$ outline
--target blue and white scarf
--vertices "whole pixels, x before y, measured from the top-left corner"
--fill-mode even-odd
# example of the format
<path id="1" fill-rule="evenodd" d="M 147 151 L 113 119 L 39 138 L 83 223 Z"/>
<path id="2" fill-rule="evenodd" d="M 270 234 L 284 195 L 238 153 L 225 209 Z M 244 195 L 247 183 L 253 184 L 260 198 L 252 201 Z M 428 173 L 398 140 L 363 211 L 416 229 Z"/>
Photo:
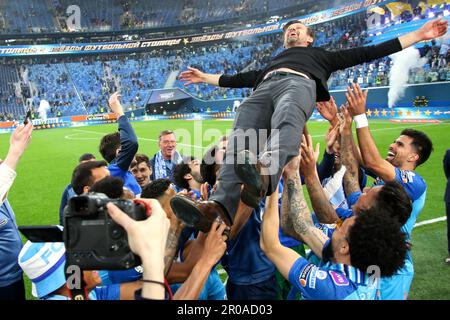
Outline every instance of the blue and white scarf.
<path id="1" fill-rule="evenodd" d="M 155 179 L 159 179 L 168 177 L 167 176 L 167 171 L 166 162 L 162 155 L 161 149 L 156 155 L 155 158 L 155 165 L 154 163 L 155 171 Z M 171 161 L 175 166 L 183 161 L 183 159 L 181 155 L 178 151 L 175 151 Z"/>

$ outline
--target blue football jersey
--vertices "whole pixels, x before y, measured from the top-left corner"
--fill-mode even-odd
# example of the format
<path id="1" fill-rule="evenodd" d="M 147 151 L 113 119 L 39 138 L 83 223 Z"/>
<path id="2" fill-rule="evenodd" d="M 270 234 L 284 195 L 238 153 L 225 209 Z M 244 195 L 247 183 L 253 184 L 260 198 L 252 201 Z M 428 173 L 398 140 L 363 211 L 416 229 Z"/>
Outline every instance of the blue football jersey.
<path id="1" fill-rule="evenodd" d="M 353 267 L 342 264 L 336 264 L 328 263 L 320 267 L 308 262 L 305 258 L 300 257 L 293 265 L 289 273 L 289 281 L 297 290 L 301 292 L 302 297 L 306 300 L 375 300 L 377 292 L 377 286 L 372 284 L 368 275 Z"/>
<path id="2" fill-rule="evenodd" d="M 402 230 L 406 235 L 408 242 L 411 238 L 411 234 L 417 219 L 424 206 L 425 202 L 427 186 L 423 178 L 415 172 L 406 170 L 400 170 L 399 168 L 395 168 L 396 175 L 395 179 L 402 185 L 412 202 L 412 211 L 410 217 L 402 228 Z M 414 271 L 411 253 L 408 251 L 405 261 L 405 265 L 392 277 L 381 279 L 380 294 L 380 300 L 402 300 L 407 299 L 409 291 L 414 275 Z M 384 182 L 380 180 L 376 184 L 381 184 Z"/>

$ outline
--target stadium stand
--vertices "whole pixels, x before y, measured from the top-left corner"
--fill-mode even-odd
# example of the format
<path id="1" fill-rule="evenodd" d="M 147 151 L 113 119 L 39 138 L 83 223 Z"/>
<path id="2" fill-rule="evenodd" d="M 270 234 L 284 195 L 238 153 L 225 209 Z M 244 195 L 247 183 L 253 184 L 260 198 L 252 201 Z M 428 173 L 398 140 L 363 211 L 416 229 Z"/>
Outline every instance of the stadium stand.
<path id="1" fill-rule="evenodd" d="M 36 59 L 4 60 L 0 69 L 1 85 L 1 104 L 0 112 L 4 118 L 19 117 L 24 114 L 24 107 L 32 105 L 35 110 L 43 99 L 49 100 L 51 108 L 49 116 L 55 116 L 59 111 L 61 115 L 92 114 L 101 112 L 107 105 L 107 96 L 117 90 L 121 91 L 123 104 L 130 110 L 145 107 L 151 90 L 167 87 L 178 87 L 203 100 L 230 99 L 242 99 L 250 94 L 250 89 L 227 89 L 204 85 L 196 85 L 185 87 L 178 80 L 170 81 L 171 75 L 176 74 L 190 66 L 196 67 L 208 73 L 224 73 L 231 74 L 241 71 L 264 68 L 270 58 L 282 51 L 282 41 L 278 33 L 264 36 L 248 38 L 244 41 L 217 43 L 204 47 L 186 47 L 182 49 L 157 50 L 129 55 L 111 55 Z M 367 12 L 362 12 L 314 26 L 316 36 L 315 45 L 330 50 L 344 49 L 376 42 L 381 38 L 391 33 L 409 30 L 417 19 L 421 19 L 444 12 L 450 5 L 445 5 L 425 10 L 414 10 L 412 14 L 400 15 L 395 19 L 389 19 L 389 13 L 383 15 L 380 24 L 384 29 L 381 36 L 377 29 L 367 30 Z M 349 83 L 355 82 L 364 87 L 385 86 L 389 85 L 388 77 L 392 61 L 387 57 L 379 60 L 334 73 L 329 81 L 329 89 L 345 89 Z M 413 69 L 409 77 L 409 83 L 413 84 L 443 81 L 450 81 L 450 69 L 448 63 L 450 58 L 449 43 L 442 44 L 430 43 L 420 48 L 422 56 L 428 57 L 425 67 Z M 110 25 L 120 13 L 119 6 L 107 10 L 106 1 L 97 1 L 95 7 L 91 4 L 84 7 L 90 18 L 88 28 L 94 28 L 105 23 Z M 151 13 L 147 2 L 119 1 L 121 10 Z M 202 10 L 210 17 L 219 17 L 226 3 L 219 1 L 214 12 L 208 11 L 209 6 L 206 1 Z M 8 10 L 30 9 L 47 14 L 35 1 L 30 1 L 27 8 L 17 5 L 8 4 Z M 67 3 L 62 0 L 52 2 L 53 10 L 61 10 Z M 25 30 L 25 25 L 16 25 L 15 29 Z M 234 1 L 229 4 L 242 5 L 243 2 Z M 193 4 L 189 1 L 185 1 L 184 8 Z M 256 6 L 257 1 L 245 2 Z M 163 21 L 162 15 L 155 13 Z"/>
<path id="2" fill-rule="evenodd" d="M 201 23 L 210 23 L 244 17 L 260 15 L 266 16 L 258 23 L 263 23 L 268 19 L 264 18 L 280 12 L 287 13 L 295 12 L 301 14 L 306 14 L 327 8 L 330 1 L 294 0 L 279 1 L 257 0 L 185 0 L 147 1 L 125 0 L 52 0 L 46 1 L 35 0 L 31 1 L 0 2 L 0 10 L 6 14 L 0 16 L 0 25 L 4 32 L 13 33 L 59 32 L 72 31 L 65 23 L 67 6 L 76 5 L 81 8 L 81 31 L 111 31 L 137 29 L 160 28 Z M 335 0 L 333 5 L 346 4 L 347 0 Z"/>

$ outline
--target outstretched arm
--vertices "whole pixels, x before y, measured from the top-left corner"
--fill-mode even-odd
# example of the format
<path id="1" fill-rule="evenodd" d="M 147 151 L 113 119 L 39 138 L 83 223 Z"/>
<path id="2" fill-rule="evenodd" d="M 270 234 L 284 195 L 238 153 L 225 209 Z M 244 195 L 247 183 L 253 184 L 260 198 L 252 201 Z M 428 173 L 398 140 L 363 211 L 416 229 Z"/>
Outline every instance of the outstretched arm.
<path id="1" fill-rule="evenodd" d="M 344 189 L 346 194 L 349 195 L 355 192 L 360 192 L 361 190 L 359 184 L 359 166 L 353 151 L 353 143 L 352 122 L 352 118 L 348 111 L 346 107 L 341 107 L 340 125 L 341 141 L 341 157 L 342 163 L 346 168 L 346 172 L 343 179 L 344 183 Z"/>
<path id="2" fill-rule="evenodd" d="M 426 23 L 419 29 L 399 37 L 399 40 L 403 49 L 407 48 L 419 42 L 429 40 L 443 36 L 447 33 L 448 25 L 448 21 L 441 18 L 437 18 Z"/>
<path id="3" fill-rule="evenodd" d="M 366 102 L 368 91 L 362 91 L 359 85 L 353 83 L 352 88 L 349 88 L 346 94 L 347 98 L 347 104 L 350 114 L 354 117 L 356 123 L 358 142 L 365 167 L 366 167 L 372 171 L 384 181 L 391 181 L 395 179 L 395 167 L 390 163 L 381 157 L 373 138 L 370 132 L 365 113 L 366 111 Z M 364 120 L 361 122 L 356 121 L 360 116 Z"/>
<path id="4" fill-rule="evenodd" d="M 269 259 L 273 262 L 284 278 L 288 279 L 290 270 L 297 259 L 301 257 L 298 253 L 291 249 L 283 246 L 280 242 L 279 237 L 279 223 L 278 200 L 278 187 L 277 190 L 272 193 L 272 195 L 266 198 L 266 204 L 261 229 L 260 246 Z"/>
<path id="5" fill-rule="evenodd" d="M 324 233 L 315 227 L 308 207 L 305 199 L 298 171 L 300 160 L 296 157 L 287 164 L 284 169 L 284 176 L 285 186 L 283 192 L 283 209 L 287 211 L 298 239 L 306 243 L 317 256 L 321 257 L 323 246 L 328 239 Z"/>
<path id="6" fill-rule="evenodd" d="M 192 84 L 199 83 L 203 83 L 221 87 L 240 88 L 248 87 L 250 88 L 254 86 L 259 75 L 261 71 L 251 71 L 239 73 L 235 75 L 209 74 L 203 72 L 196 68 L 188 67 L 188 70 L 181 73 L 179 77 L 179 80 L 185 83 L 185 86 Z"/>
<path id="7" fill-rule="evenodd" d="M 120 94 L 116 92 L 112 94 L 109 100 L 109 104 L 112 110 L 117 116 L 117 120 L 119 129 L 120 137 L 120 150 L 116 158 L 117 165 L 124 171 L 128 171 L 131 163 L 138 149 L 138 140 L 136 135 L 128 119 L 125 115 L 122 106 L 120 102 Z"/>
<path id="8" fill-rule="evenodd" d="M 188 70 L 183 72 L 179 75 L 179 80 L 183 82 L 185 86 L 187 86 L 191 84 L 202 83 L 208 84 L 216 86 L 219 86 L 219 80 L 221 76 L 221 74 L 208 74 L 203 72 L 198 69 L 192 67 L 188 67 Z"/>
<path id="9" fill-rule="evenodd" d="M 442 36 L 447 32 L 448 24 L 448 20 L 441 20 L 440 18 L 428 22 L 419 29 L 417 30 L 402 36 L 376 45 L 367 46 L 332 52 L 326 52 L 328 59 L 328 69 L 330 73 L 338 70 L 347 68 L 387 56 L 402 50 L 419 42 L 433 39 Z"/>
<path id="10" fill-rule="evenodd" d="M 4 200 L 8 192 L 14 181 L 16 176 L 16 168 L 19 161 L 31 140 L 33 126 L 30 121 L 26 126 L 21 125 L 15 129 L 10 139 L 10 147 L 6 158 L 2 163 L 0 160 L 0 205 Z"/>
<path id="11" fill-rule="evenodd" d="M 222 234 L 226 228 L 226 224 L 219 224 L 218 222 L 214 222 L 206 238 L 204 248 L 202 255 L 192 271 L 189 277 L 177 291 L 174 296 L 174 300 L 197 300 L 206 282 L 211 270 L 224 253 L 226 249 L 226 245 L 225 241 L 226 237 Z"/>
<path id="12" fill-rule="evenodd" d="M 306 137 L 303 137 L 301 154 L 302 152 L 302 163 L 301 168 L 310 198 L 313 209 L 318 219 L 322 223 L 334 223 L 339 219 L 334 209 L 326 195 L 321 184 L 316 170 L 316 166 L 312 146 L 312 139 L 310 135 Z"/>

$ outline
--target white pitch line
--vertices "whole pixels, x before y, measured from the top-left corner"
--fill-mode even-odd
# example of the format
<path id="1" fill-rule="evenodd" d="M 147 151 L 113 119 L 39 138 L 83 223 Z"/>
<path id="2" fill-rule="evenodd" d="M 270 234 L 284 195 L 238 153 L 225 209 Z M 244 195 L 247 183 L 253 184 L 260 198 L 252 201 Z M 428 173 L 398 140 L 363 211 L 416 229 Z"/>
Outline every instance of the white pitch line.
<path id="1" fill-rule="evenodd" d="M 414 226 L 414 228 L 435 223 L 445 221 L 447 220 L 447 217 L 445 216 L 437 218 L 428 220 L 427 220 L 417 223 Z"/>
<path id="2" fill-rule="evenodd" d="M 73 134 L 67 135 L 63 138 L 70 140 L 99 140 L 96 138 L 72 138 L 77 135 L 83 134 L 85 133 L 75 133 Z"/>

